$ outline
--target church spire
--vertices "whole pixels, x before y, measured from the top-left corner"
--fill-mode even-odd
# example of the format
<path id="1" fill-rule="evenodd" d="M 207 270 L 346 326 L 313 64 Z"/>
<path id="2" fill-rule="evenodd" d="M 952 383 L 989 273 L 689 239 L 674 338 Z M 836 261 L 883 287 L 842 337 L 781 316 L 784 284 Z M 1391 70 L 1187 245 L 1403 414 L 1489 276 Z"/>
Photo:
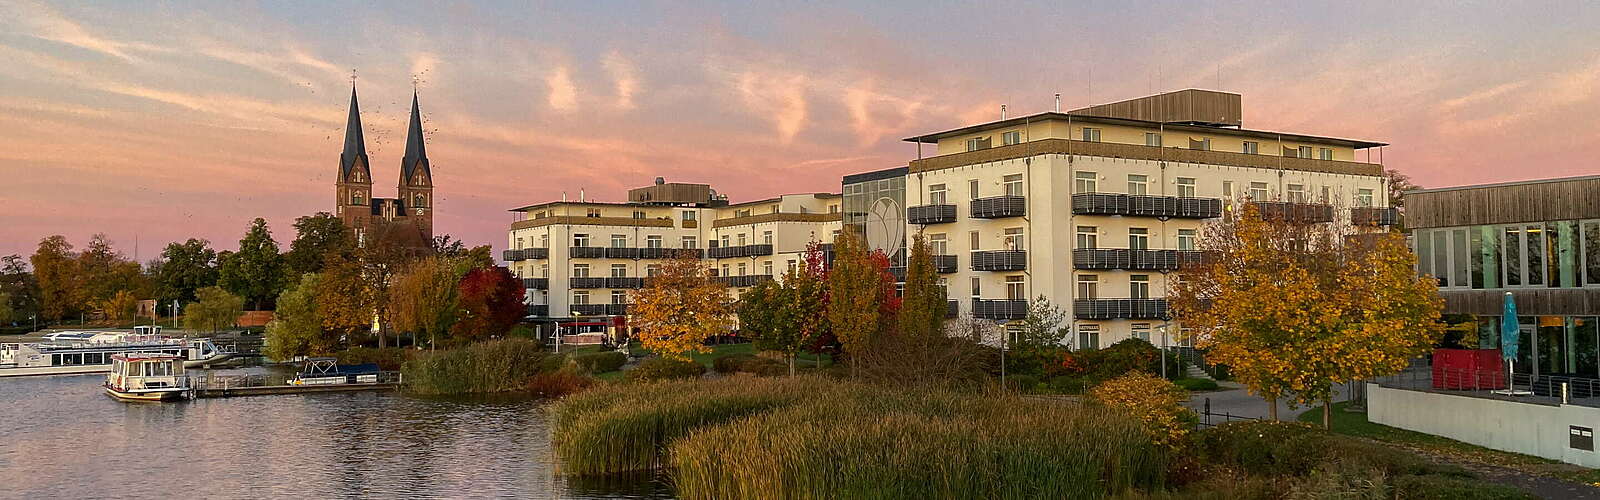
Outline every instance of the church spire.
<path id="1" fill-rule="evenodd" d="M 412 182 L 417 170 L 421 169 L 423 178 L 422 185 L 431 182 L 431 172 L 425 150 L 424 138 L 417 95 L 414 90 L 405 151 L 402 161 L 401 185 L 419 184 Z"/>
<path id="2" fill-rule="evenodd" d="M 353 167 L 359 166 L 364 169 L 368 163 L 368 157 L 364 142 L 364 135 L 359 113 L 359 107 L 355 87 L 353 83 L 349 107 L 344 145 L 340 161 L 340 180 L 347 179 Z M 370 175 L 365 178 L 370 179 Z"/>

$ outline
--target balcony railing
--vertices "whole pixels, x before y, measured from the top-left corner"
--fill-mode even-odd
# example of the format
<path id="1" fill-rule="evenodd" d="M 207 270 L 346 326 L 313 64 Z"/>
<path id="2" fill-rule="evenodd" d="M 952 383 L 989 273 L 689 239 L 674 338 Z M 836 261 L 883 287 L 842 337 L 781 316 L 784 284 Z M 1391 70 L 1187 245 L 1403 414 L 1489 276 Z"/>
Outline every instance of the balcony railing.
<path id="1" fill-rule="evenodd" d="M 1022 196 L 1000 196 L 995 197 L 975 199 L 970 202 L 970 216 L 974 218 L 983 218 L 987 219 L 1026 216 L 1026 198 Z"/>
<path id="2" fill-rule="evenodd" d="M 569 248 L 569 254 L 571 258 L 604 258 L 606 249 L 602 247 L 579 247 L 575 246 Z"/>
<path id="3" fill-rule="evenodd" d="M 1222 213 L 1222 200 L 1214 198 L 1179 197 L 1107 193 L 1079 193 L 1072 196 L 1072 207 L 1074 215 L 1106 215 L 1137 216 L 1163 218 L 1190 218 L 1199 219 L 1220 217 Z"/>
<path id="4" fill-rule="evenodd" d="M 502 251 L 502 260 L 510 262 L 522 261 L 526 259 L 522 249 L 511 249 Z"/>
<path id="5" fill-rule="evenodd" d="M 605 288 L 605 278 L 601 277 L 573 277 L 569 279 L 569 287 L 572 289 L 584 289 Z"/>
<path id="6" fill-rule="evenodd" d="M 1200 258 L 1199 251 L 1160 250 L 1102 249 L 1074 249 L 1073 254 L 1074 269 L 1083 270 L 1112 270 L 1116 269 L 1129 270 L 1173 271 L 1188 263 L 1198 262 Z"/>
<path id="7" fill-rule="evenodd" d="M 606 309 L 605 307 L 606 314 L 611 315 L 622 316 L 627 315 L 631 304 L 623 303 L 615 303 L 611 304 L 606 304 Z"/>
<path id="8" fill-rule="evenodd" d="M 536 248 L 526 248 L 522 250 L 524 259 L 539 260 L 543 260 L 548 259 L 549 248 L 545 247 L 538 247 Z"/>
<path id="9" fill-rule="evenodd" d="M 1007 320 L 1018 320 L 1026 317 L 1028 309 L 1028 301 L 1016 299 L 1001 299 L 997 300 L 973 299 L 972 303 L 973 317 L 980 319 Z"/>
<path id="10" fill-rule="evenodd" d="M 525 289 L 538 290 L 549 290 L 549 278 L 523 278 L 522 281 Z"/>
<path id="11" fill-rule="evenodd" d="M 1353 225 L 1388 226 L 1399 224 L 1399 213 L 1397 209 L 1390 207 L 1360 207 L 1351 209 L 1351 221 Z"/>
<path id="12" fill-rule="evenodd" d="M 773 247 L 769 244 L 755 244 L 751 245 L 744 245 L 713 248 L 709 249 L 708 254 L 710 258 L 737 258 L 742 257 L 765 256 L 773 254 Z"/>
<path id="13" fill-rule="evenodd" d="M 1334 218 L 1334 211 L 1332 205 L 1311 203 L 1285 202 L 1251 202 L 1258 210 L 1261 217 L 1266 220 L 1296 223 L 1317 223 L 1332 222 Z"/>
<path id="14" fill-rule="evenodd" d="M 887 272 L 895 278 L 896 282 L 905 282 L 908 271 L 908 267 L 898 266 L 892 266 L 887 269 Z"/>
<path id="15" fill-rule="evenodd" d="M 929 224 L 948 223 L 956 221 L 956 206 L 951 204 L 936 204 L 932 205 L 913 206 L 908 208 L 908 221 L 912 224 L 917 224 L 922 225 Z"/>
<path id="16" fill-rule="evenodd" d="M 573 304 L 569 307 L 573 316 L 593 316 L 606 315 L 608 308 L 611 304 Z"/>
<path id="17" fill-rule="evenodd" d="M 641 288 L 643 283 L 643 279 L 638 277 L 608 277 L 604 279 L 605 288 L 624 289 L 634 289 Z"/>
<path id="18" fill-rule="evenodd" d="M 1018 271 L 1026 269 L 1026 252 L 1022 250 L 1002 250 L 1000 251 L 977 251 L 971 253 L 971 268 L 975 271 Z"/>
<path id="19" fill-rule="evenodd" d="M 1073 302 L 1073 311 L 1075 319 L 1169 319 L 1168 304 L 1166 299 L 1078 299 Z"/>
<path id="20" fill-rule="evenodd" d="M 549 317 L 549 305 L 536 305 L 530 304 L 525 306 L 525 313 L 527 316 L 544 317 Z"/>
<path id="21" fill-rule="evenodd" d="M 956 273 L 958 264 L 956 255 L 932 255 L 932 261 L 936 272 L 940 274 L 945 274 Z"/>
<path id="22" fill-rule="evenodd" d="M 632 247 L 609 247 L 605 249 L 605 257 L 610 258 L 631 259 L 640 258 L 640 249 Z"/>
<path id="23" fill-rule="evenodd" d="M 729 287 L 747 287 L 754 286 L 762 281 L 773 280 L 772 276 L 766 275 L 743 275 L 741 276 L 723 276 L 715 277 L 716 280 Z"/>

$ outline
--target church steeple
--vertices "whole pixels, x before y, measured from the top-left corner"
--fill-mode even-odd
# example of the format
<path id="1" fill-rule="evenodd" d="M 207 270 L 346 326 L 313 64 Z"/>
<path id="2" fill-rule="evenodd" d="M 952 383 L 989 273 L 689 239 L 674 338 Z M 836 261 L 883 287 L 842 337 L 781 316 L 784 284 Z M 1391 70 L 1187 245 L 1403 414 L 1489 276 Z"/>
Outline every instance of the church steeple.
<path id="1" fill-rule="evenodd" d="M 405 151 L 403 156 L 400 186 L 424 187 L 431 184 L 431 172 L 425 150 L 424 138 L 420 115 L 417 95 L 414 90 Z"/>
<path id="2" fill-rule="evenodd" d="M 343 151 L 340 160 L 339 182 L 359 182 L 370 183 L 369 160 L 365 146 L 363 129 L 361 121 L 358 100 L 355 88 L 353 84 L 349 107 Z M 350 177 L 356 172 L 361 174 L 356 178 Z"/>

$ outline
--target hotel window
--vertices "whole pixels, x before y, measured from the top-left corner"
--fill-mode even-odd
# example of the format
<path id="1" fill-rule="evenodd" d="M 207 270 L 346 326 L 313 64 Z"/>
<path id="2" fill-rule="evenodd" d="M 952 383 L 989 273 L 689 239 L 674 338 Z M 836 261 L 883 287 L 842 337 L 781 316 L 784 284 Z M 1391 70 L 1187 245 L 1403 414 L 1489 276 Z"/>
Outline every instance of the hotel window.
<path id="1" fill-rule="evenodd" d="M 588 247 L 590 242 L 589 234 L 579 233 L 575 233 L 573 236 L 573 247 Z"/>
<path id="2" fill-rule="evenodd" d="M 1127 194 L 1134 195 L 1144 195 L 1148 194 L 1148 176 L 1140 174 L 1130 174 L 1127 176 L 1128 182 L 1128 189 Z"/>
<path id="3" fill-rule="evenodd" d="M 746 246 L 747 242 L 746 233 L 738 233 L 738 242 L 739 246 Z"/>
<path id="4" fill-rule="evenodd" d="M 540 248 L 549 248 L 549 234 L 540 234 Z"/>
<path id="5" fill-rule="evenodd" d="M 1177 229 L 1177 250 L 1190 251 L 1195 250 L 1196 229 Z"/>
<path id="6" fill-rule="evenodd" d="M 586 305 L 590 303 L 589 298 L 589 291 L 573 291 L 573 305 Z"/>
<path id="7" fill-rule="evenodd" d="M 662 236 L 658 235 L 648 235 L 646 238 L 646 247 L 649 248 L 658 249 L 663 247 L 663 241 Z"/>
<path id="8" fill-rule="evenodd" d="M 735 210 L 735 217 L 747 217 L 751 216 L 751 211 L 752 210 L 748 209 Z"/>
<path id="9" fill-rule="evenodd" d="M 1002 134 L 1003 142 L 1004 145 L 1012 145 L 1020 143 L 1020 133 L 1017 131 L 1010 131 Z"/>
<path id="10" fill-rule="evenodd" d="M 632 215 L 634 219 L 645 219 L 647 214 L 643 211 L 635 210 Z"/>
<path id="11" fill-rule="evenodd" d="M 683 221 L 696 221 L 696 212 L 692 211 L 682 211 L 682 217 L 681 217 Z"/>
<path id="12" fill-rule="evenodd" d="M 1162 147 L 1162 135 L 1154 132 L 1147 132 L 1145 135 L 1145 146 Z"/>
<path id="13" fill-rule="evenodd" d="M 1330 148 L 1320 148 L 1319 153 L 1319 158 L 1323 160 L 1333 160 L 1333 150 Z"/>
<path id="14" fill-rule="evenodd" d="M 1299 146 L 1296 151 L 1297 151 L 1296 157 L 1301 158 L 1306 158 L 1308 159 L 1312 157 L 1312 146 Z"/>
<path id="15" fill-rule="evenodd" d="M 947 203 L 947 190 L 945 184 L 937 184 L 929 186 L 929 203 L 933 205 L 942 205 Z"/>
<path id="16" fill-rule="evenodd" d="M 1259 154 L 1259 142 L 1253 141 L 1243 141 L 1241 152 L 1245 154 Z"/>
<path id="17" fill-rule="evenodd" d="M 1074 173 L 1074 193 L 1093 193 L 1097 192 L 1097 183 L 1098 175 L 1096 172 L 1082 171 Z"/>
<path id="18" fill-rule="evenodd" d="M 929 235 L 928 242 L 930 253 L 934 255 L 947 255 L 947 237 L 945 233 L 937 233 Z"/>
<path id="19" fill-rule="evenodd" d="M 660 264 L 648 264 L 645 269 L 646 273 L 646 277 L 655 277 L 659 275 L 660 271 Z"/>
<path id="20" fill-rule="evenodd" d="M 1264 182 L 1251 182 L 1249 186 L 1249 191 L 1248 195 L 1251 200 L 1256 201 L 1264 201 L 1268 199 L 1268 185 Z"/>
<path id="21" fill-rule="evenodd" d="M 1085 127 L 1082 130 L 1082 140 L 1086 142 L 1101 142 L 1101 129 Z"/>
<path id="22" fill-rule="evenodd" d="M 1093 274 L 1080 274 L 1077 278 L 1077 290 L 1076 299 L 1086 300 L 1090 300 L 1098 298 L 1098 276 Z"/>
<path id="23" fill-rule="evenodd" d="M 1134 323 L 1132 326 L 1132 331 L 1133 337 L 1150 343 L 1151 337 L 1151 325 L 1148 323 Z"/>
<path id="24" fill-rule="evenodd" d="M 519 236 L 516 240 L 516 244 L 515 249 L 520 250 L 524 248 L 524 238 L 520 237 Z"/>
<path id="25" fill-rule="evenodd" d="M 540 269 L 540 277 L 547 278 L 549 277 L 549 264 L 541 264 Z"/>
<path id="26" fill-rule="evenodd" d="M 627 303 L 626 298 L 626 292 L 622 290 L 612 290 L 611 293 L 611 304 L 623 304 Z"/>
<path id="27" fill-rule="evenodd" d="M 979 181 L 976 179 L 971 179 L 968 181 L 969 187 L 970 200 L 975 200 L 979 198 Z"/>
<path id="28" fill-rule="evenodd" d="M 1198 138 L 1200 139 L 1190 138 L 1189 141 L 1190 144 L 1189 149 L 1196 150 L 1207 151 L 1211 150 L 1211 138 Z"/>
<path id="29" fill-rule="evenodd" d="M 1097 241 L 1098 229 L 1094 226 L 1076 226 L 1076 248 L 1087 249 L 1091 249 L 1098 248 Z"/>
<path id="30" fill-rule="evenodd" d="M 798 268 L 798 264 L 796 260 L 792 259 L 787 261 L 786 272 L 796 272 Z"/>
<path id="31" fill-rule="evenodd" d="M 1025 250 L 1025 244 L 1023 228 L 1018 227 L 1014 228 L 1006 228 L 1004 231 L 1003 241 L 1005 250 Z"/>
<path id="32" fill-rule="evenodd" d="M 838 204 L 830 204 L 828 213 L 839 213 L 840 207 Z"/>
<path id="33" fill-rule="evenodd" d="M 969 138 L 967 141 L 967 151 L 973 151 L 991 148 L 992 143 L 992 139 L 986 136 L 984 137 L 979 137 Z"/>
<path id="34" fill-rule="evenodd" d="M 781 211 L 781 206 L 778 204 L 774 204 L 770 206 L 770 213 L 780 213 Z"/>
<path id="35" fill-rule="evenodd" d="M 720 236 L 720 246 L 725 248 L 730 246 L 730 236 L 725 234 Z"/>
<path id="36" fill-rule="evenodd" d="M 727 264 L 721 264 L 721 272 L 720 276 L 731 276 L 730 271 L 730 266 Z"/>
<path id="37" fill-rule="evenodd" d="M 1306 203 L 1306 192 L 1303 184 L 1287 184 L 1287 201 L 1294 203 Z"/>
<path id="38" fill-rule="evenodd" d="M 620 234 L 612 234 L 610 241 L 611 248 L 622 248 L 627 247 L 627 242 L 626 235 Z"/>
<path id="39" fill-rule="evenodd" d="M 1320 203 L 1326 204 L 1331 202 L 1332 198 L 1330 194 L 1331 192 L 1331 187 L 1325 185 L 1321 187 Z"/>
<path id="40" fill-rule="evenodd" d="M 969 231 L 969 236 L 970 250 L 977 251 L 981 249 L 980 239 L 978 231 Z"/>
<path id="41" fill-rule="evenodd" d="M 1129 249 L 1134 250 L 1143 250 L 1148 249 L 1148 228 L 1129 228 Z"/>
<path id="42" fill-rule="evenodd" d="M 1011 300 L 1028 300 L 1025 284 L 1024 277 L 1020 276 L 1006 276 L 1006 282 L 1007 298 Z"/>
<path id="43" fill-rule="evenodd" d="M 626 277 L 626 264 L 612 264 L 610 270 L 610 277 L 617 278 Z"/>
<path id="44" fill-rule="evenodd" d="M 697 236 L 683 236 L 681 239 L 681 248 L 686 249 L 694 249 L 698 248 Z"/>
<path id="45" fill-rule="evenodd" d="M 1146 299 L 1150 298 L 1150 290 L 1149 275 L 1136 274 L 1130 276 L 1129 288 L 1130 298 L 1137 299 Z"/>
<path id="46" fill-rule="evenodd" d="M 1023 195 L 1023 176 L 1019 174 L 1006 175 L 1003 179 L 1003 192 L 1005 196 L 1018 197 Z"/>
<path id="47" fill-rule="evenodd" d="M 573 267 L 573 277 L 583 278 L 584 277 L 589 277 L 590 266 L 587 264 L 575 264 Z"/>
<path id="48" fill-rule="evenodd" d="M 748 272 L 748 268 L 746 263 L 738 263 L 738 276 L 745 276 L 749 275 Z"/>
<path id="49" fill-rule="evenodd" d="M 586 216 L 592 218 L 597 218 L 601 217 L 600 210 L 595 208 L 586 209 L 588 210 Z"/>
<path id="50" fill-rule="evenodd" d="M 981 296 L 981 279 L 975 276 L 970 278 L 970 294 L 975 300 Z"/>
<path id="51" fill-rule="evenodd" d="M 773 266 L 771 260 L 763 262 L 763 274 L 769 276 L 773 276 Z"/>
<path id="52" fill-rule="evenodd" d="M 1188 177 L 1180 177 L 1176 178 L 1177 192 L 1178 197 L 1183 198 L 1191 198 L 1196 196 L 1196 179 Z"/>
<path id="53" fill-rule="evenodd" d="M 1369 188 L 1358 188 L 1355 202 L 1357 207 L 1372 207 L 1374 202 L 1373 196 L 1374 194 L 1373 190 Z"/>
<path id="54" fill-rule="evenodd" d="M 763 244 L 768 245 L 773 245 L 773 234 L 771 230 L 763 232 Z"/>
<path id="55" fill-rule="evenodd" d="M 1100 326 L 1091 324 L 1083 324 L 1078 326 L 1078 335 L 1079 349 L 1099 349 Z"/>

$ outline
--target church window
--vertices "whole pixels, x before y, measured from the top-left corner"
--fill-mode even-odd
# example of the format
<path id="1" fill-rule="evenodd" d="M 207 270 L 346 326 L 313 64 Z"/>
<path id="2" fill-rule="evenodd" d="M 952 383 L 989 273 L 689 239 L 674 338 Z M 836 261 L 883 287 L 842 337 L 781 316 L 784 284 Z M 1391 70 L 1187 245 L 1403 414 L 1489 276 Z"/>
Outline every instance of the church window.
<path id="1" fill-rule="evenodd" d="M 363 205 L 366 203 L 364 195 L 361 193 L 355 193 L 352 198 L 352 205 Z"/>
<path id="2" fill-rule="evenodd" d="M 414 202 L 413 207 L 422 207 L 426 206 L 425 196 L 421 194 L 416 194 L 414 198 Z"/>

